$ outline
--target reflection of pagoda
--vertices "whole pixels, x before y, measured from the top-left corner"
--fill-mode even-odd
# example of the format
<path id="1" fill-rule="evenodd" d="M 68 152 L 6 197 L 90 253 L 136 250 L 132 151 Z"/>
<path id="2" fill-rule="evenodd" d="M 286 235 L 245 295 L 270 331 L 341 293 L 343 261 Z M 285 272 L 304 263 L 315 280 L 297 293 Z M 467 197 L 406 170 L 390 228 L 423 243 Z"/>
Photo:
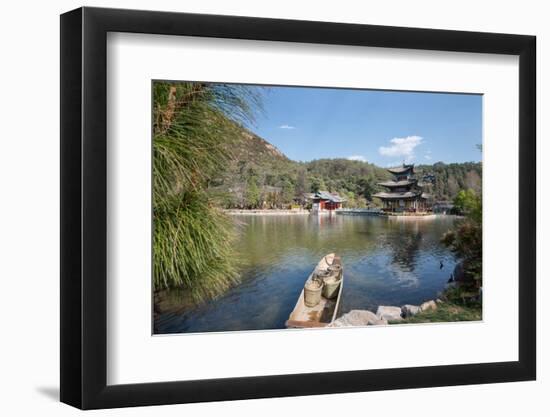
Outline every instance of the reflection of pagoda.
<path id="1" fill-rule="evenodd" d="M 389 212 L 426 212 L 428 207 L 427 200 L 430 197 L 422 191 L 422 186 L 418 182 L 414 175 L 414 164 L 408 165 L 404 164 L 400 167 L 387 169 L 394 176 L 393 180 L 380 183 L 378 185 L 385 187 L 387 191 L 374 194 L 374 197 L 380 198 L 383 203 L 383 210 Z"/>

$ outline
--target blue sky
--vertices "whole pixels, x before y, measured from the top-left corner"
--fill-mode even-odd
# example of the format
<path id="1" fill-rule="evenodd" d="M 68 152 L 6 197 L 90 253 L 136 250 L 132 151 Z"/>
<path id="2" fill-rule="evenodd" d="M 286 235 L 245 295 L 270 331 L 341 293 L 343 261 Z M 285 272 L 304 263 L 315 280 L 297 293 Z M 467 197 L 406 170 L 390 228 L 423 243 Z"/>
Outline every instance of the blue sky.
<path id="1" fill-rule="evenodd" d="M 431 164 L 440 161 L 447 163 L 456 162 L 481 161 L 481 153 L 475 145 L 482 143 L 482 96 L 477 95 L 380 91 L 291 87 L 253 87 L 262 89 L 264 114 L 258 116 L 252 130 L 278 148 L 291 159 L 303 161 L 324 158 L 346 158 L 364 160 L 385 167 L 406 163 Z"/>

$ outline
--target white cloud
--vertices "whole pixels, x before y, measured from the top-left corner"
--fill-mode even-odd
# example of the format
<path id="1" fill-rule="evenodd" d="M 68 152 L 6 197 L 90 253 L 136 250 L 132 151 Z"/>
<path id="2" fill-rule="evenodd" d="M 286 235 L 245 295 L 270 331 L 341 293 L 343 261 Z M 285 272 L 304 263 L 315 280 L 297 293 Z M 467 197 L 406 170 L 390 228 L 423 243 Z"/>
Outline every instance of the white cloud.
<path id="1" fill-rule="evenodd" d="M 431 160 L 432 159 L 431 155 L 427 154 L 423 156 L 425 157 L 424 158 L 428 160 Z"/>
<path id="2" fill-rule="evenodd" d="M 284 124 L 278 127 L 281 129 L 286 129 L 291 130 L 295 129 L 295 127 L 287 124 Z"/>
<path id="3" fill-rule="evenodd" d="M 390 140 L 391 146 L 383 146 L 379 147 L 379 151 L 380 155 L 390 157 L 403 157 L 406 162 L 411 162 L 415 157 L 414 151 L 416 147 L 422 144 L 423 138 L 419 136 L 409 136 L 402 138 L 394 138 Z"/>
<path id="4" fill-rule="evenodd" d="M 367 160 L 365 156 L 361 155 L 354 155 L 347 157 L 348 160 L 357 161 L 367 162 Z"/>

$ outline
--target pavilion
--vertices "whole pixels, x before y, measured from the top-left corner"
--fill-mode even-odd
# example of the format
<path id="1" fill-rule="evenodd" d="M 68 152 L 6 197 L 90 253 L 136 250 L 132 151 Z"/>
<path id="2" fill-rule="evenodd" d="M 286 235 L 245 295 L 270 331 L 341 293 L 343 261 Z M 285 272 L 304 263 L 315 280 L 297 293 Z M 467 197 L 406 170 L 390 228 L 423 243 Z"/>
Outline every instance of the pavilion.
<path id="1" fill-rule="evenodd" d="M 404 164 L 400 167 L 390 168 L 387 170 L 394 176 L 393 180 L 377 183 L 381 186 L 387 189 L 387 191 L 377 193 L 373 195 L 383 202 L 383 211 L 393 213 L 404 213 L 409 212 L 420 213 L 425 212 L 429 209 L 427 201 L 430 196 L 423 192 L 422 186 L 415 177 L 414 164 Z"/>
<path id="2" fill-rule="evenodd" d="M 314 212 L 333 211 L 341 208 L 343 203 L 346 200 L 335 193 L 330 193 L 327 191 L 319 191 L 308 196 L 312 203 L 312 211 Z"/>

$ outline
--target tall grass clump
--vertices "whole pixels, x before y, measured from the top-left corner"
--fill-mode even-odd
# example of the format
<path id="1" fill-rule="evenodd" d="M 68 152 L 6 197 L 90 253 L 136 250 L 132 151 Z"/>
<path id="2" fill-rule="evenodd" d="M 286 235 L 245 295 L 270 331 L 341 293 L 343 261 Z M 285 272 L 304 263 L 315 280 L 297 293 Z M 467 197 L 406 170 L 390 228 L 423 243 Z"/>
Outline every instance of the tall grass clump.
<path id="1" fill-rule="evenodd" d="M 259 97 L 255 93 L 243 86 L 184 82 L 153 82 L 153 282 L 155 291 L 166 289 L 182 289 L 195 300 L 200 301 L 217 296 L 238 280 L 233 246 L 235 231 L 233 223 L 217 206 L 205 190 L 212 178 L 220 175 L 231 160 L 231 144 L 238 140 L 243 131 L 241 125 L 252 120 L 254 112 L 260 105 Z"/>

